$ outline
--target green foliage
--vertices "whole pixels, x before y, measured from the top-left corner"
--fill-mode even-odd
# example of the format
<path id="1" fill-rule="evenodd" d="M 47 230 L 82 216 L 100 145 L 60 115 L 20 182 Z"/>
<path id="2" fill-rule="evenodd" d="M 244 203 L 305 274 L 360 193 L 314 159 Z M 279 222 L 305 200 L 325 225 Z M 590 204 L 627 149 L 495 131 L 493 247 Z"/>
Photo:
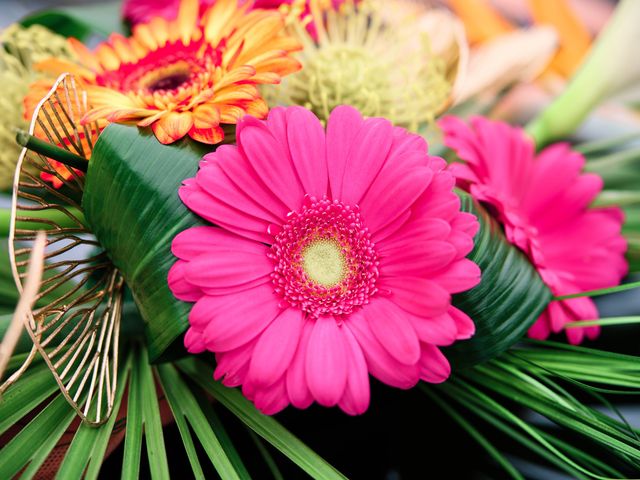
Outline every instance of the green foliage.
<path id="1" fill-rule="evenodd" d="M 120 19 L 120 2 L 111 0 L 94 4 L 78 5 L 49 9 L 37 12 L 22 19 L 20 24 L 26 27 L 38 24 L 46 27 L 60 35 L 67 37 L 74 37 L 80 40 L 85 40 L 94 35 L 106 37 L 113 32 L 126 33 L 126 29 Z"/>
<path id="2" fill-rule="evenodd" d="M 170 249 L 172 239 L 182 230 L 202 222 L 186 208 L 178 197 L 178 189 L 184 179 L 194 176 L 201 158 L 210 148 L 185 139 L 171 146 L 161 145 L 151 133 L 132 126 L 113 124 L 104 130 L 96 144 L 89 167 L 82 204 L 86 218 L 94 233 L 124 277 L 145 322 L 147 345 L 152 362 L 172 355 L 166 351 L 186 329 L 190 305 L 176 300 L 168 289 L 167 278 L 169 269 L 175 261 Z"/>
<path id="3" fill-rule="evenodd" d="M 498 223 L 467 194 L 459 192 L 463 210 L 476 214 L 480 223 L 480 229 L 475 238 L 475 248 L 468 257 L 480 266 L 482 273 L 482 282 L 472 290 L 454 296 L 454 305 L 464 311 L 473 319 L 476 326 L 476 333 L 470 340 L 460 341 L 445 350 L 448 357 L 456 368 L 464 368 L 496 357 L 520 340 L 546 307 L 551 297 L 550 292 L 524 254 L 507 241 Z"/>

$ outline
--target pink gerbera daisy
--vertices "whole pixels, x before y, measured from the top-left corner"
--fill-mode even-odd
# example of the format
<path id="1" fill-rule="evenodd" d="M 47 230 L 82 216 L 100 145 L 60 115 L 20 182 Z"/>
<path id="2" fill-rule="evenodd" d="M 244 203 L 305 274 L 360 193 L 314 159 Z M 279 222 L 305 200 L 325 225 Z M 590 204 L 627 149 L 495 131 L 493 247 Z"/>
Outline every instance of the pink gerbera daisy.
<path id="1" fill-rule="evenodd" d="M 525 252 L 555 296 L 560 296 L 614 286 L 620 283 L 628 268 L 624 257 L 626 243 L 620 232 L 624 216 L 619 208 L 589 208 L 603 186 L 602 180 L 598 175 L 581 173 L 585 161 L 583 156 L 571 150 L 568 144 L 554 144 L 536 155 L 534 143 L 521 129 L 479 117 L 472 118 L 470 127 L 456 117 L 446 117 L 439 122 L 444 132 L 446 144 L 453 149 L 466 164 L 454 163 L 450 168 L 459 180 L 459 185 L 469 191 L 474 198 L 490 206 L 497 218 L 504 226 L 507 239 Z M 592 339 L 598 335 L 599 327 L 565 328 L 566 324 L 573 321 L 598 319 L 598 312 L 591 298 L 584 297 L 552 302 L 529 331 L 529 337 L 545 340 L 551 332 L 557 333 L 564 329 L 569 341 L 574 344 L 580 343 L 585 335 Z"/>
<path id="2" fill-rule="evenodd" d="M 194 303 L 184 344 L 192 354 L 207 350 L 217 354 L 215 377 L 228 386 L 242 385 L 243 393 L 269 415 L 290 404 L 303 409 L 315 401 L 324 406 L 338 405 L 349 414 L 363 413 L 369 405 L 369 373 L 391 386 L 408 389 L 419 381 L 442 382 L 450 375 L 450 364 L 438 348 L 472 336 L 475 326 L 469 317 L 451 305 L 451 294 L 469 289 L 480 281 L 479 267 L 464 257 L 471 251 L 478 224 L 474 215 L 460 212 L 459 198 L 452 192 L 455 181 L 442 159 L 428 156 L 425 140 L 380 118 L 365 119 L 352 107 L 337 107 L 328 119 L 327 131 L 311 112 L 300 107 L 274 108 L 265 122 L 246 116 L 237 126 L 237 146 L 224 145 L 205 157 L 195 178 L 188 179 L 180 190 L 181 199 L 194 212 L 220 227 L 195 227 L 178 234 L 173 243 L 173 252 L 179 259 L 169 273 L 169 285 L 177 298 Z"/>

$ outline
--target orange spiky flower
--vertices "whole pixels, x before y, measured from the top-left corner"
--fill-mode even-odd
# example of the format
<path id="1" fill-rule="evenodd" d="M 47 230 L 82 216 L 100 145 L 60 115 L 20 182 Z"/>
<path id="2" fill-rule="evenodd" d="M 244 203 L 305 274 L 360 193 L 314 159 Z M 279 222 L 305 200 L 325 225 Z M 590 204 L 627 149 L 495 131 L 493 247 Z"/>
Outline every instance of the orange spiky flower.
<path id="1" fill-rule="evenodd" d="M 200 16 L 198 0 L 182 0 L 178 16 L 173 22 L 157 16 L 148 23 L 137 24 L 129 38 L 114 34 L 92 52 L 77 40 L 70 38 L 70 43 L 78 58 L 78 63 L 50 59 L 41 63 L 38 67 L 53 74 L 70 72 L 78 76 L 84 85 L 92 108 L 82 121 L 133 122 L 142 127 L 150 126 L 160 142 L 170 144 L 188 135 L 195 140 L 209 144 L 222 142 L 224 135 L 221 124 L 234 124 L 247 113 L 262 119 L 269 111 L 257 88 L 257 84 L 276 84 L 285 76 L 298 70 L 301 66 L 290 54 L 300 48 L 298 42 L 284 33 L 284 15 L 278 11 L 250 10 L 250 3 L 236 0 L 218 0 Z M 35 86 L 33 95 L 42 90 Z M 28 97 L 24 104 L 34 103 Z"/>

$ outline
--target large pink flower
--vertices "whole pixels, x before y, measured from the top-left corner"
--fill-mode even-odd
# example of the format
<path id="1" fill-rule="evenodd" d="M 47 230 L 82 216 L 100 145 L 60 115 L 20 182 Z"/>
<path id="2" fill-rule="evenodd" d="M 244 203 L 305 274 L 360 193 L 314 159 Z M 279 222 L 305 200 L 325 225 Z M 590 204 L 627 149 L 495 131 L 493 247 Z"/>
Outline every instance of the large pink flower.
<path id="1" fill-rule="evenodd" d="M 237 146 L 224 145 L 205 157 L 195 178 L 188 179 L 180 190 L 181 199 L 194 212 L 220 227 L 195 227 L 178 234 L 173 243 L 173 252 L 179 259 L 169 272 L 169 285 L 177 298 L 194 303 L 184 344 L 193 354 L 208 350 L 217 354 L 215 377 L 228 386 L 243 385 L 243 391 L 264 413 L 275 413 L 289 404 L 306 409 L 314 400 L 325 406 L 337 405 L 350 414 L 363 413 L 369 405 L 369 373 L 391 386 L 408 389 L 419 381 L 442 382 L 450 375 L 450 364 L 438 348 L 472 336 L 475 326 L 469 317 L 451 305 L 451 294 L 469 289 L 479 283 L 480 269 L 464 256 L 471 251 L 478 224 L 474 215 L 460 212 L 459 198 L 452 191 L 455 181 L 442 159 L 428 156 L 425 140 L 380 118 L 363 119 L 353 107 L 337 107 L 330 117 L 326 132 L 317 118 L 303 107 L 273 108 L 265 122 L 247 116 L 237 125 Z"/>
<path id="2" fill-rule="evenodd" d="M 489 205 L 504 226 L 507 238 L 527 254 L 554 295 L 560 296 L 617 285 L 627 272 L 627 264 L 624 257 L 626 243 L 621 234 L 623 215 L 619 208 L 589 208 L 592 202 L 602 189 L 603 181 L 598 175 L 581 173 L 584 163 L 583 156 L 571 150 L 568 144 L 554 144 L 536 155 L 534 144 L 521 129 L 479 117 L 472 118 L 470 127 L 456 117 L 448 117 L 439 121 L 445 135 L 445 142 L 467 164 L 455 163 L 450 167 L 461 186 L 470 192 L 476 199 Z M 592 339 L 599 334 L 599 327 L 564 328 L 571 321 L 597 319 L 599 314 L 591 298 L 576 298 L 562 301 L 553 301 L 529 331 L 529 337 L 546 340 L 550 333 L 565 329 L 569 342 L 579 344 L 585 336 Z"/>

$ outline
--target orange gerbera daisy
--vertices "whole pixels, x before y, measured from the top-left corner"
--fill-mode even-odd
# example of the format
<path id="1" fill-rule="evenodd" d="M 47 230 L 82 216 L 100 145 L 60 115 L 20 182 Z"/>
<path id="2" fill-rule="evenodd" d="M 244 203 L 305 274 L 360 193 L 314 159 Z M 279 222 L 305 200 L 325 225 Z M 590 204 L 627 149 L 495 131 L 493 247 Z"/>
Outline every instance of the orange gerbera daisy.
<path id="1" fill-rule="evenodd" d="M 251 2 L 232 0 L 218 0 L 200 16 L 198 0 L 182 0 L 178 16 L 173 22 L 157 17 L 146 23 L 137 24 L 129 38 L 114 34 L 92 52 L 74 38 L 68 39 L 79 60 L 75 63 L 52 59 L 42 62 L 38 67 L 53 74 L 70 71 L 79 78 L 86 88 L 91 109 L 82 121 L 134 122 L 141 127 L 151 126 L 160 143 L 169 144 L 187 135 L 198 141 L 210 144 L 220 143 L 224 136 L 221 124 L 234 124 L 247 113 L 262 119 L 269 110 L 256 85 L 280 83 L 281 77 L 299 70 L 300 65 L 290 54 L 300 48 L 299 42 L 284 34 L 284 15 L 274 10 L 249 10 Z"/>

